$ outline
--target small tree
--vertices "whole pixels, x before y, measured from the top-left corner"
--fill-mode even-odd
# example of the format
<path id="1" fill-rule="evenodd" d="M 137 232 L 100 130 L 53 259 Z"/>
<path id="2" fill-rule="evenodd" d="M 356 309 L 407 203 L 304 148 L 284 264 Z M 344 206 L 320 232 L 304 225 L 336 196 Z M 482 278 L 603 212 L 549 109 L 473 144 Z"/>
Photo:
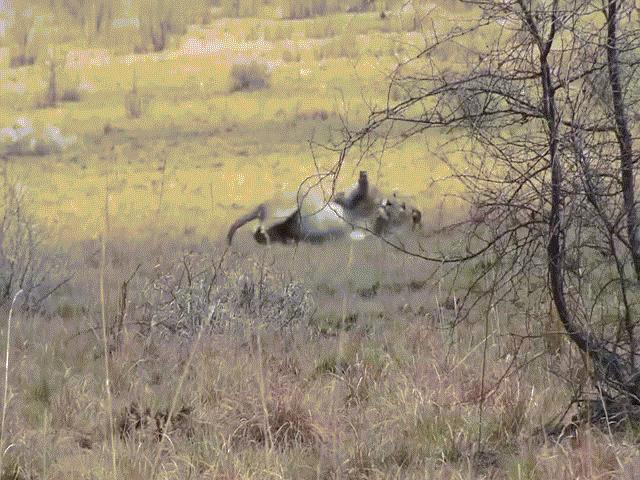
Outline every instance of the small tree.
<path id="1" fill-rule="evenodd" d="M 13 9 L 13 17 L 8 19 L 9 22 L 8 35 L 13 41 L 14 52 L 10 61 L 12 67 L 17 67 L 25 65 L 31 65 L 35 62 L 36 54 L 34 46 L 35 28 L 35 17 L 33 9 L 28 2 L 14 1 L 11 5 Z"/>
<path id="2" fill-rule="evenodd" d="M 203 0 L 136 0 L 139 21 L 139 31 L 143 49 L 149 46 L 155 51 L 161 51 L 166 48 L 171 35 L 184 33 L 189 23 L 205 17 L 208 4 Z"/>
<path id="3" fill-rule="evenodd" d="M 90 1 L 82 0 L 49 0 L 49 6 L 55 16 L 59 24 L 70 22 L 80 27 L 86 38 L 90 41 L 95 41 L 100 37 L 109 33 L 112 22 L 116 14 L 117 1 L 113 0 L 94 0 Z"/>
<path id="4" fill-rule="evenodd" d="M 531 305 L 532 297 L 541 302 L 550 297 L 568 338 L 588 359 L 599 394 L 608 404 L 615 399 L 640 408 L 640 372 L 637 329 L 640 322 L 640 237 L 635 184 L 639 156 L 634 146 L 638 129 L 640 90 L 640 28 L 628 18 L 631 5 L 623 0 L 608 0 L 598 5 L 585 0 L 539 2 L 525 0 L 473 1 L 480 16 L 469 28 L 456 27 L 447 34 L 437 32 L 428 46 L 394 72 L 391 87 L 402 93 L 373 111 L 365 127 L 348 133 L 341 156 L 356 145 L 363 145 L 370 153 L 419 134 L 429 129 L 446 129 L 448 150 L 465 159 L 462 165 L 445 159 L 461 184 L 472 213 L 468 221 L 450 227 L 464 238 L 457 251 L 435 256 L 422 249 L 407 253 L 447 265 L 473 261 L 476 275 L 464 301 L 478 294 L 491 306 L 506 298 L 520 305 Z M 526 308 L 513 314 L 520 319 L 514 338 L 533 339 Z M 451 62 L 468 66 L 450 69 Z M 433 154 L 443 156 L 444 147 Z"/>
<path id="5" fill-rule="evenodd" d="M 55 107 L 57 103 L 57 62 L 53 55 L 50 55 L 47 63 L 49 71 L 48 78 L 48 86 L 46 96 L 46 105 L 49 107 Z"/>
<path id="6" fill-rule="evenodd" d="M 131 90 L 125 95 L 125 109 L 128 117 L 135 119 L 141 118 L 143 116 L 147 103 L 147 99 L 145 98 L 139 93 L 137 83 L 137 77 L 134 72 Z"/>
<path id="7" fill-rule="evenodd" d="M 221 5 L 224 16 L 235 17 L 252 17 L 258 15 L 263 2 L 260 0 L 222 0 Z"/>
<path id="8" fill-rule="evenodd" d="M 1 181 L 2 182 L 1 193 L 3 202 L 0 206 L 0 305 L 7 304 L 19 290 L 23 290 L 24 308 L 38 309 L 42 302 L 57 289 L 54 283 L 58 276 L 56 263 L 53 256 L 47 255 L 43 245 L 45 238 L 29 212 L 27 206 L 27 194 L 26 187 L 18 182 L 8 177 L 5 166 Z"/>

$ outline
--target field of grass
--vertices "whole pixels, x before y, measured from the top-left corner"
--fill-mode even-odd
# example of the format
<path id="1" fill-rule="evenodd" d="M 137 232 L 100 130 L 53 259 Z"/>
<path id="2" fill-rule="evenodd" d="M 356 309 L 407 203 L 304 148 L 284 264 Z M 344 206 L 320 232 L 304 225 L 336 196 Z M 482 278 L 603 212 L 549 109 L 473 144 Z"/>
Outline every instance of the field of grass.
<path id="1" fill-rule="evenodd" d="M 363 121 L 368 113 L 367 103 L 383 105 L 387 92 L 379 87 L 396 61 L 402 34 L 420 39 L 418 32 L 383 32 L 373 29 L 384 21 L 368 15 L 281 22 L 251 19 L 217 20 L 213 25 L 193 27 L 175 50 L 150 55 L 117 55 L 99 49 L 74 62 L 74 49 L 67 47 L 66 66 L 60 69 L 58 83 L 80 89 L 80 102 L 59 103 L 55 108 L 34 108 L 47 89 L 48 70 L 45 65 L 2 70 L 0 89 L 0 117 L 6 127 L 22 116 L 32 120 L 36 129 L 51 124 L 81 139 L 77 146 L 63 153 L 40 157 L 10 157 L 6 163 L 10 175 L 28 188 L 37 217 L 59 230 L 59 240 L 79 239 L 96 234 L 108 188 L 114 223 L 133 228 L 157 221 L 158 210 L 168 225 L 208 234 L 222 229 L 237 212 L 273 195 L 277 191 L 294 189 L 300 181 L 316 172 L 309 140 L 322 144 L 339 137 L 344 115 L 354 126 Z M 380 170 L 375 159 L 366 160 L 357 168 L 351 158 L 339 187 L 350 184 L 361 167 L 376 173 L 376 181 L 384 190 L 401 189 L 421 208 L 433 208 L 437 193 L 426 188 L 434 178 L 442 177 L 447 171 L 421 148 L 428 139 L 422 138 L 389 153 Z M 271 87 L 253 92 L 230 92 L 230 71 L 233 63 L 255 57 L 268 63 L 271 72 Z M 139 119 L 128 118 L 124 102 L 135 82 L 143 111 Z M 317 161 L 321 168 L 333 164 L 338 156 L 316 148 Z M 309 32 L 331 25 L 330 38 L 309 38 Z M 283 28 L 285 38 L 268 41 L 270 29 Z"/>
<path id="2" fill-rule="evenodd" d="M 560 333 L 547 305 L 532 297 L 526 305 L 479 308 L 460 326 L 457 293 L 445 268 L 402 255 L 375 238 L 317 246 L 259 248 L 244 230 L 229 250 L 221 242 L 230 221 L 279 191 L 295 190 L 304 178 L 335 163 L 338 155 L 310 145 L 338 139 L 345 117 L 355 127 L 365 121 L 369 104 L 384 105 L 388 71 L 431 38 L 415 30 L 412 16 L 397 12 L 384 19 L 376 12 L 296 20 L 215 18 L 210 24 L 193 26 L 163 53 L 127 54 L 127 37 L 110 49 L 66 44 L 57 47 L 59 87 L 77 91 L 80 100 L 42 109 L 49 71 L 44 61 L 16 69 L 0 67 L 0 129 L 25 116 L 38 131 L 51 123 L 79 141 L 61 153 L 4 156 L 4 179 L 43 234 L 43 248 L 27 255 L 2 256 L 43 269 L 48 277 L 29 299 L 19 296 L 8 337 L 9 301 L 2 303 L 1 354 L 9 344 L 7 393 L 0 436 L 1 479 L 56 479 L 517 479 L 638 478 L 640 474 L 639 433 L 634 427 L 612 432 L 595 427 L 567 425 L 566 436 L 543 428 L 563 412 L 575 392 L 552 371 L 561 371 L 581 385 L 589 384 L 588 370 Z M 422 210 L 427 233 L 460 211 L 449 195 L 461 191 L 437 156 L 441 135 L 430 132 L 387 151 L 383 159 L 353 155 L 345 163 L 337 188 L 351 184 L 363 168 L 384 192 L 399 191 Z M 232 92 L 232 67 L 255 57 L 271 71 L 268 88 Z M 472 10 L 455 10 L 445 1 L 433 5 L 425 22 L 443 31 L 464 21 Z M 431 250 L 454 246 L 461 240 L 441 235 L 428 239 Z M 516 325 L 509 315 L 522 307 L 531 312 L 530 324 Z M 541 335 L 519 352 L 516 335 Z M 513 370 L 516 352 L 525 357 L 526 369 Z M 403 239 L 410 247 L 426 240 L 418 234 Z M 455 68 L 456 56 L 440 58 Z M 32 237 L 21 233 L 22 245 L 28 245 Z"/>
<path id="3" fill-rule="evenodd" d="M 489 321 L 486 353 L 484 321 L 475 321 L 453 330 L 456 314 L 435 269 L 385 250 L 374 240 L 353 246 L 343 242 L 321 249 L 304 245 L 294 252 L 285 246 L 259 252 L 246 241 L 224 255 L 219 246 L 163 240 L 144 244 L 113 238 L 106 267 L 109 377 L 113 408 L 109 410 L 104 387 L 104 347 L 100 339 L 99 266 L 90 246 L 67 267 L 77 275 L 39 315 L 14 314 L 9 382 L 10 393 L 4 437 L 10 445 L 5 456 L 5 478 L 111 479 L 113 454 L 118 478 L 287 479 L 455 479 L 636 478 L 638 470 L 637 430 L 629 429 L 610 435 L 596 427 L 567 428 L 566 437 L 546 436 L 543 427 L 568 404 L 572 391 L 549 370 L 558 367 L 559 357 L 546 356 L 542 341 L 527 353 L 536 360 L 520 373 L 501 378 L 510 369 L 515 346 L 500 332 L 517 331 L 506 310 L 494 311 Z M 576 379 L 587 376 L 580 361 L 564 366 Z M 126 307 L 121 311 L 121 284 L 136 273 L 127 286 Z M 566 351 L 569 347 L 559 336 L 554 347 Z M 211 284 L 213 304 L 202 303 Z M 483 386 L 481 371 L 483 360 L 487 365 Z"/>

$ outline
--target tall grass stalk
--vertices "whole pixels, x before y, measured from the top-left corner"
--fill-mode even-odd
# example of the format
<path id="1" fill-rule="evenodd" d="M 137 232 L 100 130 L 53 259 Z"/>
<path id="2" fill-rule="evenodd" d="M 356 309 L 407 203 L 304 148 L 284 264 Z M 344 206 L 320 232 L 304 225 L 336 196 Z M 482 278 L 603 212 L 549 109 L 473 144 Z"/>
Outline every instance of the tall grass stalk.
<path id="1" fill-rule="evenodd" d="M 333 455 L 333 467 L 337 469 L 337 478 L 342 478 L 342 472 L 337 468 L 340 464 L 339 451 L 339 437 L 337 429 L 337 424 L 335 420 L 336 404 L 338 400 L 337 389 L 337 383 L 339 379 L 338 375 L 333 375 L 331 386 L 331 408 L 330 415 L 332 419 L 332 438 L 331 436 Z M 343 293 L 341 319 L 341 327 L 339 330 L 336 358 L 339 362 L 344 353 L 347 335 L 346 336 L 345 325 L 347 314 L 347 287 L 345 286 Z M 351 277 L 353 266 L 354 254 L 353 241 L 349 241 L 349 251 L 346 270 L 349 279 Z"/>
<path id="2" fill-rule="evenodd" d="M 44 412 L 43 419 L 43 445 L 42 450 L 43 472 L 43 478 L 45 479 L 49 478 L 48 475 L 48 457 L 47 430 L 49 418 L 48 411 L 47 407 Z"/>
<path id="3" fill-rule="evenodd" d="M 352 271 L 354 253 L 353 246 L 353 241 L 349 241 L 349 251 L 347 263 L 347 271 L 349 278 Z M 341 317 L 342 329 L 343 332 L 346 319 L 347 311 L 347 293 L 346 289 L 343 293 L 343 297 Z M 338 352 L 339 354 L 342 352 Z"/>
<path id="4" fill-rule="evenodd" d="M 3 477 L 4 455 L 5 450 L 4 447 L 4 433 L 6 414 L 8 403 L 8 381 L 9 363 L 10 351 L 11 323 L 13 310 L 16 300 L 23 291 L 21 289 L 14 295 L 9 312 L 7 326 L 6 350 L 5 359 L 5 371 L 4 384 L 3 399 L 2 414 L 0 424 L 0 477 Z"/>
<path id="5" fill-rule="evenodd" d="M 502 338 L 503 340 L 502 334 L 500 318 L 497 308 L 497 306 L 493 306 L 492 311 L 494 315 L 496 336 L 494 334 L 494 345 L 497 349 L 497 353 L 498 357 L 502 358 L 503 353 L 502 346 Z"/>
<path id="6" fill-rule="evenodd" d="M 478 428 L 477 451 L 480 452 L 482 447 L 482 433 L 484 408 L 485 386 L 487 355 L 489 332 L 489 310 L 487 310 L 485 314 L 483 347 L 481 371 L 481 386 L 479 403 L 478 408 L 478 413 L 479 423 Z M 490 299 L 492 302 L 493 298 Z"/>
<path id="7" fill-rule="evenodd" d="M 155 480 L 156 477 L 163 445 L 165 440 L 168 436 L 168 432 L 171 426 L 172 418 L 175 412 L 178 400 L 180 394 L 194 357 L 202 336 L 203 329 L 202 325 L 199 329 L 196 339 L 193 343 L 186 363 L 173 396 L 168 414 L 165 422 L 162 427 L 160 440 L 157 445 L 150 478 L 151 480 Z"/>
<path id="8" fill-rule="evenodd" d="M 162 210 L 162 206 L 165 188 L 165 184 L 167 164 L 167 156 L 163 151 L 163 156 L 161 168 L 161 175 L 159 196 L 158 201 L 158 205 L 156 213 L 156 222 L 159 221 Z"/>
<path id="9" fill-rule="evenodd" d="M 605 399 L 602 392 L 602 388 L 598 388 L 598 392 L 600 401 L 605 415 L 605 419 L 606 423 L 608 436 L 610 444 L 608 445 L 613 446 L 615 443 L 613 434 L 611 428 L 611 423 L 609 419 L 609 416 Z M 619 467 L 622 472 L 624 469 L 624 464 L 621 459 L 617 452 L 613 450 L 614 457 Z"/>
<path id="10" fill-rule="evenodd" d="M 273 448 L 274 442 L 269 420 L 269 415 L 267 401 L 267 397 L 266 378 L 264 370 L 262 342 L 260 333 L 257 334 L 257 347 L 259 359 L 259 373 L 258 378 L 260 395 L 264 418 L 265 428 L 267 434 L 268 442 L 265 440 L 265 461 L 268 461 L 269 452 Z"/>
<path id="11" fill-rule="evenodd" d="M 105 192 L 104 217 L 104 225 L 101 243 L 100 272 L 99 286 L 100 290 L 101 316 L 105 379 L 105 383 L 107 407 L 109 419 L 109 431 L 111 451 L 112 467 L 112 473 L 114 480 L 118 480 L 114 433 L 115 427 L 113 413 L 113 405 L 111 392 L 109 362 L 109 351 L 107 335 L 106 305 L 105 294 L 105 278 L 106 256 L 106 240 L 109 230 L 109 211 L 108 207 L 109 197 L 108 183 Z"/>

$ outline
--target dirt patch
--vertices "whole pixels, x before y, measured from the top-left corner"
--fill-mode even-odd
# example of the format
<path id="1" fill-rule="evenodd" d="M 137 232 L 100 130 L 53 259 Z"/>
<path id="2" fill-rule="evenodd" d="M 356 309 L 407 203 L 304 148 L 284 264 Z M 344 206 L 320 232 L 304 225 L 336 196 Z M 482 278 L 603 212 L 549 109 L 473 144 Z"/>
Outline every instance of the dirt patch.
<path id="1" fill-rule="evenodd" d="M 111 64 L 112 59 L 111 55 L 107 49 L 99 49 L 81 49 L 71 50 L 67 55 L 65 63 L 65 68 L 72 68 L 76 69 L 88 66 L 105 66 Z"/>
<path id="2" fill-rule="evenodd" d="M 216 37 L 206 34 L 204 39 L 191 37 L 186 39 L 181 46 L 178 52 L 179 54 L 192 56 L 217 54 L 223 51 L 232 53 L 235 52 L 251 52 L 255 55 L 260 55 L 272 50 L 274 46 L 271 42 L 265 40 L 247 41 L 238 41 L 234 38 L 230 36 Z"/>

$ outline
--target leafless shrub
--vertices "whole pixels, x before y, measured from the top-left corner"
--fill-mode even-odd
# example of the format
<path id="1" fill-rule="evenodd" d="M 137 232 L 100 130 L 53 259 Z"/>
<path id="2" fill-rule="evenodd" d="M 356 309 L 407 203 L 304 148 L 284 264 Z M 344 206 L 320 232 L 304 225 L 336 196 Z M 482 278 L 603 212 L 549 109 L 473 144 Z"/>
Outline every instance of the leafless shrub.
<path id="1" fill-rule="evenodd" d="M 80 82 L 79 77 L 73 80 L 66 79 L 63 86 L 62 91 L 59 96 L 59 100 L 62 102 L 79 102 L 82 96 Z"/>
<path id="2" fill-rule="evenodd" d="M 183 258 L 164 269 L 158 268 L 153 276 L 145 280 L 142 290 L 145 301 L 143 305 L 145 322 L 151 327 L 160 327 L 174 333 L 190 336 L 202 326 L 217 331 L 237 327 L 247 321 L 251 323 L 261 323 L 279 328 L 283 328 L 308 321 L 313 312 L 314 304 L 309 292 L 301 283 L 278 276 L 255 263 L 253 273 L 222 272 L 218 258 L 188 252 Z"/>
<path id="3" fill-rule="evenodd" d="M 201 20 L 208 10 L 206 2 L 199 0 L 175 0 L 170 2 L 162 0 L 136 0 L 132 3 L 137 6 L 139 22 L 138 27 L 141 44 L 136 48 L 141 51 L 147 51 L 151 48 L 157 52 L 165 50 L 169 45 L 171 36 L 182 34 L 186 31 L 187 25 L 195 21 Z"/>
<path id="4" fill-rule="evenodd" d="M 10 182 L 5 174 L 3 185 L 3 201 L 0 207 L 0 304 L 6 303 L 19 290 L 24 290 L 23 305 L 28 309 L 38 308 L 42 303 L 56 288 L 56 262 L 53 256 L 47 254 L 43 244 L 45 237 L 29 213 L 27 207 L 27 192 L 26 187 L 17 182 Z"/>
<path id="5" fill-rule="evenodd" d="M 357 37 L 352 31 L 345 30 L 338 36 L 334 37 L 327 43 L 319 46 L 314 49 L 314 56 L 318 61 L 327 58 L 345 58 L 356 59 L 360 54 L 360 49 Z"/>
<path id="6" fill-rule="evenodd" d="M 76 87 L 70 86 L 64 89 L 60 95 L 60 101 L 65 102 L 79 102 L 81 99 L 80 92 Z"/>
<path id="7" fill-rule="evenodd" d="M 230 88 L 232 92 L 239 91 L 249 91 L 267 88 L 270 86 L 270 73 L 268 67 L 254 60 L 247 63 L 235 63 L 232 67 L 230 74 L 231 80 L 231 86 Z"/>
<path id="8" fill-rule="evenodd" d="M 388 104 L 372 109 L 365 127 L 347 133 L 340 159 L 351 147 L 363 147 L 365 154 L 383 155 L 385 149 L 435 128 L 447 133 L 446 141 L 431 153 L 442 160 L 458 182 L 470 212 L 467 220 L 447 227 L 450 237 L 455 233 L 465 240 L 436 254 L 430 247 L 409 251 L 400 244 L 397 248 L 425 260 L 453 266 L 450 271 L 465 291 L 455 310 L 466 316 L 477 306 L 485 307 L 487 319 L 498 304 L 522 319 L 512 324 L 510 334 L 515 341 L 511 368 L 523 357 L 519 351 L 524 343 L 543 341 L 542 335 L 532 334 L 530 313 L 552 302 L 565 337 L 582 353 L 591 375 L 591 398 L 640 404 L 640 349 L 638 316 L 640 273 L 640 225 L 636 181 L 640 87 L 638 80 L 640 33 L 629 17 L 633 13 L 629 3 L 611 0 L 597 12 L 603 29 L 596 28 L 590 20 L 593 13 L 590 2 L 578 0 L 565 4 L 556 1 L 540 6 L 517 0 L 512 2 L 472 2 L 480 14 L 480 20 L 467 28 L 457 27 L 446 33 L 433 31 L 435 40 L 398 66 L 398 74 L 392 77 Z M 490 45 L 479 41 L 478 32 L 486 27 L 497 34 Z M 393 95 L 394 84 L 416 93 L 404 98 Z M 455 72 L 448 67 L 455 61 L 467 66 Z M 565 376 L 576 388 L 579 380 Z"/>
<path id="9" fill-rule="evenodd" d="M 137 80 L 134 75 L 131 90 L 126 94 L 124 104 L 126 113 L 129 118 L 137 119 L 143 116 L 150 100 L 140 93 L 137 86 Z"/>
<path id="10" fill-rule="evenodd" d="M 33 65 L 35 62 L 35 56 L 29 56 L 21 54 L 12 57 L 10 61 L 10 67 L 13 68 L 17 68 L 17 67 Z"/>
<path id="11" fill-rule="evenodd" d="M 80 101 L 81 93 L 79 78 L 71 82 L 61 71 L 61 65 L 62 61 L 51 52 L 45 63 L 47 70 L 47 79 L 46 77 L 47 88 L 45 92 L 35 100 L 35 108 L 55 108 L 59 102 L 76 102 Z"/>
<path id="12" fill-rule="evenodd" d="M 307 111 L 299 112 L 295 113 L 295 120 L 306 121 L 324 121 L 328 120 L 331 115 L 332 114 L 323 109 Z"/>
<path id="13" fill-rule="evenodd" d="M 14 7 L 14 17 L 8 29 L 8 35 L 13 41 L 13 50 L 10 61 L 11 68 L 15 68 L 35 64 L 37 48 L 36 41 L 37 36 L 36 23 L 36 17 L 32 8 L 27 4 L 20 4 Z"/>
<path id="14" fill-rule="evenodd" d="M 283 62 L 290 63 L 299 63 L 301 60 L 301 53 L 298 51 L 293 50 L 285 49 L 282 54 L 282 58 Z"/>

